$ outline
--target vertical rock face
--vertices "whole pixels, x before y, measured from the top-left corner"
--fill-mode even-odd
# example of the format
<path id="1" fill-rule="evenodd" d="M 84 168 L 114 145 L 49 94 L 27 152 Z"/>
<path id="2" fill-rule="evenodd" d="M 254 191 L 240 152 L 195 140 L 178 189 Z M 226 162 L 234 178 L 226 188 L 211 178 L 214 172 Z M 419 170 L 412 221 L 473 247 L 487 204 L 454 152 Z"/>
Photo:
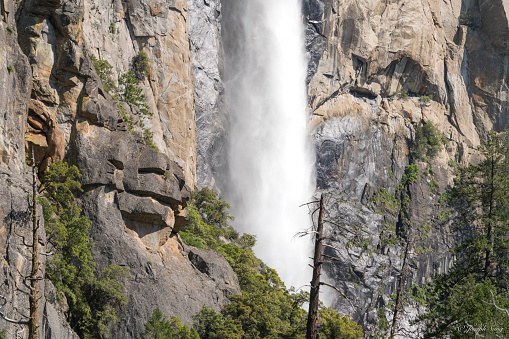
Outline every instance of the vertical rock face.
<path id="1" fill-rule="evenodd" d="M 431 227 L 428 236 L 415 247 L 433 249 L 412 253 L 407 285 L 427 283 L 432 275 L 447 270 L 452 260 L 448 251 L 452 240 L 446 224 L 436 217 L 440 211 L 437 203 L 438 195 L 452 184 L 453 171 L 447 164 L 458 160 L 464 164 L 474 156 L 480 139 L 491 129 L 502 131 L 507 122 L 507 51 L 507 1 L 484 1 L 474 2 L 421 0 L 417 1 L 384 1 L 374 0 L 358 1 L 305 1 L 309 58 L 309 81 L 308 90 L 312 132 L 317 154 L 317 192 L 328 192 L 333 196 L 344 195 L 338 200 L 331 198 L 328 205 L 329 217 L 351 226 L 362 226 L 377 254 L 352 245 L 352 236 L 333 229 L 329 230 L 337 235 L 328 254 L 340 257 L 341 262 L 328 268 L 330 281 L 357 301 L 360 308 L 355 310 L 343 299 L 332 294 L 328 297 L 337 310 L 354 315 L 354 319 L 363 323 L 367 331 L 376 320 L 376 309 L 387 305 L 396 288 L 396 278 L 401 270 L 402 247 L 384 245 L 382 240 L 388 224 L 400 225 L 398 213 L 385 212 L 383 217 L 373 210 L 372 198 L 382 187 L 393 195 L 410 160 L 409 148 L 419 121 L 432 121 L 450 141 L 430 165 L 417 162 L 420 173 L 419 180 L 409 187 L 410 200 L 407 213 L 412 223 L 411 229 L 398 231 L 418 233 L 423 227 Z M 406 308 L 403 323 L 417 312 L 416 308 Z M 435 171 L 432 177 L 423 174 L 428 165 Z M 432 179 L 439 183 L 439 189 L 433 188 Z M 349 198 L 351 202 L 339 203 L 344 198 Z"/>
<path id="2" fill-rule="evenodd" d="M 195 117 L 193 100 L 193 86 L 187 16 L 187 4 L 186 0 L 170 1 L 119 1 L 84 0 L 82 6 L 84 10 L 83 23 L 83 39 L 88 51 L 99 59 L 108 61 L 113 67 L 113 79 L 129 70 L 138 51 L 146 52 L 150 61 L 150 74 L 143 84 L 147 102 L 155 114 L 149 123 L 149 127 L 154 133 L 154 143 L 163 152 L 180 163 L 184 171 L 186 181 L 191 188 L 195 185 L 196 152 L 195 147 Z"/>
<path id="3" fill-rule="evenodd" d="M 221 24 L 222 16 L 220 0 L 211 1 L 189 1 L 189 24 L 194 82 L 196 112 L 197 138 L 197 175 L 198 187 L 208 186 L 219 192 L 225 187 L 227 171 L 228 120 L 229 116 L 225 104 L 225 93 L 221 74 L 223 66 L 223 46 L 221 38 Z"/>
<path id="4" fill-rule="evenodd" d="M 83 211 L 92 221 L 91 235 L 93 243 L 92 250 L 99 272 L 111 263 L 129 268 L 132 279 L 122 281 L 129 303 L 118 312 L 120 322 L 112 327 L 110 338 L 138 338 L 153 310 L 158 307 L 168 316 L 180 316 L 184 323 L 191 324 L 191 317 L 205 305 L 219 310 L 230 295 L 241 293 L 236 276 L 224 258 L 212 252 L 185 247 L 176 236 L 187 220 L 186 204 L 196 184 L 196 136 L 193 85 L 187 7 L 186 1 L 91 1 L 87 0 L 35 1 L 27 0 L 20 4 L 9 1 L 1 2 L 0 33 L 0 106 L 5 116 L 0 123 L 0 179 L 3 192 L 0 207 L 0 248 L 4 259 L 0 263 L 0 310 L 10 316 L 14 308 L 27 309 L 27 297 L 16 290 L 23 287 L 20 275 L 29 271 L 28 251 L 17 234 L 28 236 L 30 230 L 27 197 L 30 185 L 26 179 L 25 148 L 33 146 L 39 171 L 44 171 L 54 160 L 63 159 L 77 165 L 82 175 L 83 195 L 78 199 Z M 125 114 L 132 114 L 135 120 L 140 120 L 140 115 L 134 107 L 115 101 L 103 87 L 90 56 L 107 61 L 112 65 L 111 78 L 115 80 L 122 74 L 130 70 L 140 50 L 148 54 L 150 73 L 140 83 L 152 116 L 144 121 L 145 126 L 153 135 L 153 140 L 159 151 L 147 146 L 140 134 L 128 130 Z M 66 327 L 54 289 L 49 282 L 42 289 L 49 300 L 41 306 L 42 331 L 46 338 L 71 338 L 74 334 Z M 6 326 L 10 334 L 23 329 L 0 320 L 0 328 Z"/>

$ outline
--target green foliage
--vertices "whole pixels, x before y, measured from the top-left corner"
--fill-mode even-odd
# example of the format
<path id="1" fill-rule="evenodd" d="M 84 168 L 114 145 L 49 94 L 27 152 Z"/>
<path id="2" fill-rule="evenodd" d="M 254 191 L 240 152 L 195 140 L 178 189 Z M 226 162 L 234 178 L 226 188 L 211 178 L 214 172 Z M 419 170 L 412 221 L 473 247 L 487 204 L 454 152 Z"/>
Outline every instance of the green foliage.
<path id="1" fill-rule="evenodd" d="M 109 26 L 109 31 L 111 34 L 115 34 L 117 33 L 116 24 L 115 22 L 111 22 Z"/>
<path id="2" fill-rule="evenodd" d="M 150 71 L 149 60 L 147 53 L 143 51 L 139 51 L 139 53 L 134 57 L 133 62 L 133 67 L 132 67 L 135 75 L 138 80 L 142 80 L 149 76 L 150 75 Z"/>
<path id="3" fill-rule="evenodd" d="M 474 29 L 477 28 L 474 18 L 470 9 L 466 10 L 463 10 L 460 14 L 459 19 L 459 23 L 460 25 L 464 25 L 470 27 Z"/>
<path id="4" fill-rule="evenodd" d="M 10 31 L 8 32 L 13 33 L 13 31 L 12 27 L 8 26 L 7 25 L 7 29 L 6 27 L 7 31 Z"/>
<path id="5" fill-rule="evenodd" d="M 238 339 L 242 339 L 244 333 L 242 329 L 241 324 L 237 321 L 226 317 L 212 309 L 204 306 L 200 312 L 193 317 L 194 321 L 194 329 L 196 329 L 200 339 L 220 339 L 225 338 Z"/>
<path id="6" fill-rule="evenodd" d="M 66 163 L 61 161 L 55 161 L 44 174 L 42 179 L 41 192 L 45 195 L 38 200 L 42 206 L 48 243 L 52 244 L 55 255 L 47 261 L 46 270 L 46 277 L 51 280 L 59 292 L 63 293 L 67 299 L 70 311 L 69 320 L 72 326 L 82 337 L 91 338 L 100 336 L 107 337 L 109 323 L 117 321 L 115 307 L 126 302 L 119 279 L 128 275 L 125 269 L 115 265 L 108 266 L 101 274 L 95 275 L 95 264 L 91 251 L 91 244 L 89 240 L 89 230 L 91 223 L 89 219 L 82 215 L 81 210 L 76 203 L 75 194 L 83 191 L 78 181 L 80 174 L 76 166 L 70 166 Z"/>
<path id="7" fill-rule="evenodd" d="M 101 60 L 97 59 L 93 54 L 90 57 L 94 65 L 94 67 L 101 81 L 104 90 L 109 94 L 113 94 L 116 90 L 116 86 L 114 81 L 111 76 L 112 72 L 112 67 L 107 60 Z"/>
<path id="8" fill-rule="evenodd" d="M 194 327 L 202 338 L 218 339 L 223 338 L 304 338 L 307 316 L 307 312 L 301 307 L 310 299 L 307 292 L 296 292 L 292 289 L 287 289 L 274 269 L 267 266 L 253 254 L 252 248 L 255 244 L 255 237 L 248 234 L 239 235 L 227 222 L 234 219 L 228 212 L 229 206 L 212 190 L 205 188 L 200 191 L 194 192 L 188 206 L 189 222 L 185 229 L 179 233 L 186 244 L 213 249 L 222 254 L 236 273 L 243 294 L 231 296 L 229 304 L 219 313 L 212 309 L 205 307 L 194 317 Z M 357 333 L 358 325 L 348 319 L 332 313 L 329 309 L 326 313 L 326 319 L 322 319 L 325 333 Z"/>
<path id="9" fill-rule="evenodd" d="M 2 329 L 0 332 L 0 339 L 7 339 L 7 333 L 6 329 Z"/>
<path id="10" fill-rule="evenodd" d="M 480 328 L 481 334 L 490 337 L 495 337 L 495 333 L 488 333 L 494 328 L 502 329 L 501 337 L 507 337 L 509 333 L 509 317 L 495 308 L 491 303 L 495 302 L 499 307 L 507 309 L 509 305 L 509 282 L 507 278 L 509 267 L 509 195 L 507 189 L 509 182 L 509 165 L 507 141 L 499 137 L 495 132 L 491 132 L 479 148 L 484 160 L 477 164 L 459 168 L 454 187 L 444 201 L 451 207 L 438 217 L 441 221 L 451 220 L 451 227 L 463 241 L 453 250 L 456 258 L 453 268 L 445 274 L 435 277 L 426 295 L 426 313 L 418 319 L 426 325 L 425 338 L 441 337 L 462 338 L 474 337 L 474 331 L 468 332 L 469 327 Z"/>
<path id="11" fill-rule="evenodd" d="M 179 318 L 173 317 L 169 320 L 164 316 L 161 310 L 157 307 L 153 312 L 151 317 L 145 325 L 145 330 L 140 339 L 198 339 L 200 338 L 196 330 L 182 324 Z"/>
<path id="12" fill-rule="evenodd" d="M 146 103 L 146 97 L 143 93 L 143 90 L 139 84 L 139 80 L 136 76 L 134 71 L 130 71 L 121 75 L 118 80 L 118 86 L 116 95 L 114 97 L 118 100 L 131 104 L 139 110 L 139 121 L 138 125 L 143 132 L 142 136 L 145 144 L 159 152 L 159 150 L 153 141 L 153 132 L 149 130 L 145 127 L 144 120 L 152 116 L 154 114 L 150 112 L 149 107 Z M 121 108 L 122 115 L 127 124 L 130 131 L 134 130 L 135 126 L 134 118 L 132 116 L 128 116 L 123 108 Z"/>
<path id="13" fill-rule="evenodd" d="M 118 87 L 117 94 L 115 98 L 120 101 L 126 102 L 135 106 L 140 110 L 140 114 L 150 116 L 151 114 L 148 107 L 146 103 L 146 98 L 143 93 L 143 89 L 139 86 L 139 81 L 136 77 L 134 71 L 130 71 L 119 76 L 118 83 Z"/>
<path id="14" fill-rule="evenodd" d="M 411 298 L 416 301 L 419 305 L 424 307 L 429 302 L 429 298 L 431 291 L 431 286 L 427 285 L 420 286 L 416 284 L 413 284 L 411 288 Z"/>
<path id="15" fill-rule="evenodd" d="M 403 176 L 402 175 L 402 180 L 401 182 L 403 186 L 406 185 L 410 185 L 414 183 L 418 180 L 419 176 L 419 169 L 417 165 L 415 164 L 410 164 L 405 167 L 405 172 Z"/>
<path id="16" fill-rule="evenodd" d="M 423 291 L 426 295 L 421 297 L 427 307 L 426 314 L 419 319 L 427 326 L 423 338 L 449 337 L 454 338 L 476 338 L 473 328 L 479 329 L 480 334 L 490 338 L 500 337 L 506 339 L 509 335 L 509 318 L 505 313 L 498 310 L 491 304 L 494 299 L 497 306 L 503 308 L 509 308 L 508 296 L 506 292 L 498 291 L 489 278 L 479 280 L 474 273 L 463 276 L 448 274 L 435 278 L 433 287 L 427 291 Z"/>
<path id="17" fill-rule="evenodd" d="M 204 189 L 192 195 L 191 203 L 188 207 L 190 220 L 186 228 L 188 232 L 187 237 L 192 236 L 193 241 L 198 242 L 204 247 L 213 248 L 224 256 L 237 275 L 243 295 L 230 297 L 230 304 L 225 307 L 221 314 L 215 314 L 213 310 L 205 309 L 195 318 L 195 325 L 202 338 L 233 338 L 237 337 L 264 338 L 268 336 L 279 337 L 303 332 L 305 324 L 305 312 L 301 307 L 308 297 L 307 293 L 294 293 L 287 290 L 275 271 L 262 263 L 254 254 L 251 248 L 255 243 L 255 236 L 244 234 L 240 237 L 228 224 L 228 220 L 234 219 L 226 212 L 229 205 L 220 199 L 215 192 L 208 189 Z M 207 224 L 204 220 L 208 220 L 212 225 Z M 230 336 L 223 336 L 226 332 Z"/>
<path id="18" fill-rule="evenodd" d="M 424 95 L 420 97 L 420 101 L 424 103 L 425 104 L 429 103 L 433 98 L 433 95 Z"/>
<path id="19" fill-rule="evenodd" d="M 399 209 L 400 205 L 400 201 L 393 195 L 389 193 L 386 189 L 382 187 L 379 191 L 374 194 L 370 199 L 374 204 L 380 207 L 384 207 L 387 210 L 392 213 L 396 213 Z"/>
<path id="20" fill-rule="evenodd" d="M 205 186 L 202 190 L 193 192 L 191 196 L 191 204 L 196 207 L 201 216 L 202 216 L 205 223 L 216 226 L 220 228 L 228 228 L 228 220 L 234 220 L 233 216 L 229 215 L 227 210 L 230 208 L 230 205 L 219 197 L 217 193 Z"/>
<path id="21" fill-rule="evenodd" d="M 116 105 L 120 110 L 122 116 L 127 125 L 129 131 L 133 131 L 138 126 L 142 132 L 142 137 L 146 145 L 158 151 L 158 147 L 153 143 L 153 132 L 146 128 L 144 120 L 152 116 L 152 115 L 146 102 L 146 98 L 140 85 L 140 81 L 136 69 L 123 74 L 118 78 L 118 88 L 111 76 L 112 72 L 112 67 L 107 60 L 98 60 L 92 55 L 90 55 L 97 73 L 102 83 L 104 90 L 114 97 L 117 100 L 131 104 L 139 111 L 139 122 L 136 123 L 134 117 L 127 114 L 121 105 Z M 116 32 L 114 21 L 110 26 L 110 31 Z M 139 59 L 142 64 L 144 59 L 142 55 Z M 140 63 L 134 63 L 139 67 Z M 145 52 L 139 52 L 144 54 L 146 56 Z M 147 65 L 148 68 L 148 60 Z"/>
<path id="22" fill-rule="evenodd" d="M 287 290 L 274 269 L 268 267 L 254 255 L 252 248 L 255 243 L 255 237 L 248 234 L 239 235 L 227 222 L 234 219 L 228 213 L 229 205 L 225 202 L 214 192 L 206 188 L 193 194 L 188 208 L 190 220 L 184 231 L 179 232 L 184 242 L 206 248 L 212 248 L 224 256 L 237 275 L 243 295 L 230 296 L 230 304 L 226 305 L 220 313 L 205 307 L 194 318 L 195 327 L 202 338 L 303 338 L 306 322 L 306 312 L 301 308 L 309 296 L 306 292 L 295 293 L 291 290 Z"/>
<path id="23" fill-rule="evenodd" d="M 388 320 L 387 319 L 384 308 L 382 307 L 377 310 L 376 324 L 374 336 L 375 338 L 384 339 L 388 338 L 390 329 L 390 325 Z"/>
<path id="24" fill-rule="evenodd" d="M 14 71 L 14 67 L 12 65 L 8 65 L 7 69 L 9 73 L 15 72 Z"/>
<path id="25" fill-rule="evenodd" d="M 216 192 L 206 187 L 201 190 L 193 192 L 189 203 L 188 202 L 189 221 L 184 229 L 179 233 L 186 244 L 202 248 L 211 248 L 220 251 L 220 249 L 226 242 L 233 241 L 241 248 L 250 248 L 255 245 L 255 240 L 254 236 L 246 234 L 239 238 L 238 232 L 228 224 L 228 220 L 234 220 L 234 217 L 228 214 L 229 204 L 224 201 Z"/>
<path id="26" fill-rule="evenodd" d="M 361 326 L 354 322 L 349 319 L 349 315 L 342 316 L 334 311 L 330 308 L 324 308 L 320 310 L 321 323 L 319 326 L 320 338 L 327 339 L 335 339 L 339 338 L 346 339 L 358 339 L 362 338 L 363 334 Z"/>
<path id="27" fill-rule="evenodd" d="M 404 99 L 409 97 L 409 95 L 408 91 L 404 90 L 396 92 L 394 92 L 391 96 L 391 97 L 395 97 L 404 98 Z"/>
<path id="28" fill-rule="evenodd" d="M 440 186 L 438 182 L 433 178 L 432 178 L 430 182 L 428 184 L 430 188 L 430 192 L 434 194 L 437 194 L 439 190 L 439 186 Z"/>
<path id="29" fill-rule="evenodd" d="M 445 137 L 437 128 L 432 122 L 429 121 L 424 123 L 419 123 L 416 128 L 415 140 L 411 148 L 411 154 L 414 160 L 419 160 L 428 162 L 431 161 L 448 141 Z"/>
<path id="30" fill-rule="evenodd" d="M 448 161 L 448 166 L 453 168 L 456 167 L 456 161 L 452 159 L 451 159 L 449 160 Z"/>

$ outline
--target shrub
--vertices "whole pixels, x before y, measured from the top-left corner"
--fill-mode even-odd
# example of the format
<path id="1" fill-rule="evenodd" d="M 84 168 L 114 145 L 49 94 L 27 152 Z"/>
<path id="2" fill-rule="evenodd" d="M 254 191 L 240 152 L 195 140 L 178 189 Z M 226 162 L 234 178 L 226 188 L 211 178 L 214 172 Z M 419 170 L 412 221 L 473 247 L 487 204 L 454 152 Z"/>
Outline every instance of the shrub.
<path id="1" fill-rule="evenodd" d="M 431 193 L 435 194 L 438 193 L 439 187 L 440 186 L 438 182 L 433 178 L 428 184 L 430 188 Z"/>
<path id="2" fill-rule="evenodd" d="M 14 67 L 12 65 L 8 65 L 7 69 L 9 73 L 15 72 L 14 71 Z"/>
<path id="3" fill-rule="evenodd" d="M 477 28 L 474 18 L 470 9 L 468 10 L 463 10 L 460 15 L 459 18 L 459 23 L 460 25 L 464 25 L 473 28 Z"/>
<path id="4" fill-rule="evenodd" d="M 420 97 L 420 101 L 426 104 L 430 102 L 432 100 L 433 96 L 434 95 L 424 95 Z"/>
<path id="5" fill-rule="evenodd" d="M 415 139 L 411 147 L 411 154 L 414 160 L 431 161 L 448 141 L 446 137 L 442 134 L 432 122 L 429 121 L 424 123 L 419 123 L 416 128 Z"/>
<path id="6" fill-rule="evenodd" d="M 146 103 L 146 98 L 139 84 L 139 81 L 135 75 L 134 71 L 130 71 L 121 75 L 118 80 L 118 86 L 116 95 L 114 96 L 117 100 L 125 102 L 133 105 L 139 109 L 139 126 L 142 131 L 142 136 L 145 144 L 159 152 L 159 150 L 153 141 L 153 132 L 150 131 L 145 127 L 144 120 L 154 114 L 150 112 L 148 105 Z M 132 116 L 128 116 L 123 108 L 120 108 L 123 117 L 127 124 L 130 131 L 134 130 L 135 124 Z"/>
<path id="7" fill-rule="evenodd" d="M 116 28 L 116 24 L 115 22 L 111 22 L 109 26 L 109 32 L 112 34 L 116 34 L 117 30 Z"/>
<path id="8" fill-rule="evenodd" d="M 10 31 L 8 32 L 13 33 L 13 31 L 12 27 L 8 26 L 7 25 L 7 29 L 6 27 L 7 31 Z"/>
<path id="9" fill-rule="evenodd" d="M 183 325 L 178 317 L 171 317 L 169 321 L 163 314 L 161 310 L 157 307 L 153 312 L 151 317 L 145 325 L 145 330 L 140 339 L 200 339 L 197 331 L 188 327 L 187 325 Z"/>
<path id="10" fill-rule="evenodd" d="M 138 80 L 142 80 L 149 76 L 150 72 L 149 61 L 148 55 L 143 51 L 139 51 L 139 53 L 134 57 L 133 62 L 133 67 L 132 67 L 135 75 Z"/>
<path id="11" fill-rule="evenodd" d="M 319 327 L 320 338 L 327 339 L 334 339 L 338 338 L 347 339 L 359 339 L 363 337 L 363 332 L 361 327 L 355 322 L 350 320 L 349 315 L 342 316 L 330 308 L 324 308 L 320 311 L 321 323 Z"/>
<path id="12" fill-rule="evenodd" d="M 7 333 L 6 329 L 2 329 L 0 332 L 0 339 L 7 339 Z"/>
<path id="13" fill-rule="evenodd" d="M 111 76 L 112 72 L 112 67 L 107 60 L 103 60 L 97 59 L 94 55 L 90 55 L 91 59 L 93 62 L 94 67 L 101 81 L 104 90 L 110 95 L 116 92 L 116 88 L 114 80 Z"/>
<path id="14" fill-rule="evenodd" d="M 402 185 L 408 184 L 409 185 L 415 183 L 418 179 L 419 173 L 419 169 L 417 165 L 415 164 L 410 164 L 405 167 L 405 172 L 403 176 L 402 177 Z"/>

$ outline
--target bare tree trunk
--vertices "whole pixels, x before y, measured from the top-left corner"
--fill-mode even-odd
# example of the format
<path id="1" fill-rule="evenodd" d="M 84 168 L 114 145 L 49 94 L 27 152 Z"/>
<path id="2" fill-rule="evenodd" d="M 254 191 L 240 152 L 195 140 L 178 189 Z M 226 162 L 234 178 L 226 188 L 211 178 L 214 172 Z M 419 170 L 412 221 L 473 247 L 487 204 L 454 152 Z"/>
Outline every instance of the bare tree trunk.
<path id="1" fill-rule="evenodd" d="M 322 261 L 323 221 L 324 208 L 323 193 L 320 200 L 320 206 L 317 230 L 315 241 L 313 275 L 311 283 L 310 299 L 308 315 L 306 339 L 316 339 L 318 335 L 318 316 L 319 296 L 320 278 Z"/>
<path id="2" fill-rule="evenodd" d="M 32 148 L 32 168 L 33 190 L 33 204 L 32 208 L 33 220 L 32 231 L 33 235 L 32 254 L 32 268 L 30 276 L 31 289 L 29 299 L 30 308 L 29 329 L 29 339 L 39 339 L 38 332 L 38 319 L 39 283 L 38 279 L 39 261 L 39 222 L 37 212 L 37 179 L 35 161 L 34 153 Z"/>
<path id="3" fill-rule="evenodd" d="M 490 175 L 491 173 L 490 193 L 489 204 L 488 221 L 487 234 L 487 238 L 490 243 L 490 246 L 486 250 L 485 258 L 484 277 L 485 278 L 489 276 L 491 263 L 491 254 L 493 250 L 494 240 L 492 232 L 493 226 L 493 214 L 494 192 L 495 188 L 494 187 L 494 177 L 495 169 L 494 158 L 492 154 L 491 160 Z"/>
<path id="4" fill-rule="evenodd" d="M 400 276 L 398 282 L 397 293 L 394 310 L 393 314 L 393 318 L 391 330 L 390 338 L 393 339 L 396 333 L 396 328 L 397 320 L 400 304 L 401 295 L 403 284 L 403 279 L 405 274 L 406 266 L 406 262 L 409 248 L 410 240 L 408 240 L 406 245 L 403 262 Z"/>

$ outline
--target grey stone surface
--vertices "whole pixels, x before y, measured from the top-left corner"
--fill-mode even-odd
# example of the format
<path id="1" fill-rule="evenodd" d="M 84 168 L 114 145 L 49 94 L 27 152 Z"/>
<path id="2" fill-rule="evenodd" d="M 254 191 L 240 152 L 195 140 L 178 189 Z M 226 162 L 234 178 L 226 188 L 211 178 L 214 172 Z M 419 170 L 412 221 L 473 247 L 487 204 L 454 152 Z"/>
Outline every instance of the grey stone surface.
<path id="1" fill-rule="evenodd" d="M 82 199 L 87 216 L 91 219 L 95 227 L 92 231 L 93 251 L 99 270 L 112 263 L 128 268 L 132 279 L 126 279 L 123 284 L 129 300 L 127 305 L 120 310 L 119 316 L 120 322 L 115 325 L 111 333 L 111 338 L 137 338 L 144 329 L 144 324 L 157 306 L 168 316 L 179 316 L 185 324 L 192 324 L 191 316 L 198 312 L 204 305 L 219 310 L 226 301 L 229 295 L 241 293 L 235 274 L 224 258 L 216 253 L 192 248 L 190 250 L 200 254 L 203 259 L 203 266 L 189 259 L 187 249 L 183 248 L 177 236 L 171 233 L 169 228 L 148 219 L 138 219 L 121 212 L 121 207 L 117 205 L 124 199 L 118 196 L 125 194 L 104 186 L 92 188 L 84 194 Z"/>
<path id="2" fill-rule="evenodd" d="M 222 75 L 223 63 L 223 46 L 221 36 L 221 27 L 222 13 L 220 0 L 214 0 L 206 1 L 194 0 L 188 2 L 189 8 L 189 16 L 190 36 L 192 52 L 192 59 L 196 113 L 197 137 L 197 175 L 199 188 L 206 186 L 220 192 L 224 188 L 227 177 L 227 164 L 229 116 L 225 103 L 225 94 Z"/>

